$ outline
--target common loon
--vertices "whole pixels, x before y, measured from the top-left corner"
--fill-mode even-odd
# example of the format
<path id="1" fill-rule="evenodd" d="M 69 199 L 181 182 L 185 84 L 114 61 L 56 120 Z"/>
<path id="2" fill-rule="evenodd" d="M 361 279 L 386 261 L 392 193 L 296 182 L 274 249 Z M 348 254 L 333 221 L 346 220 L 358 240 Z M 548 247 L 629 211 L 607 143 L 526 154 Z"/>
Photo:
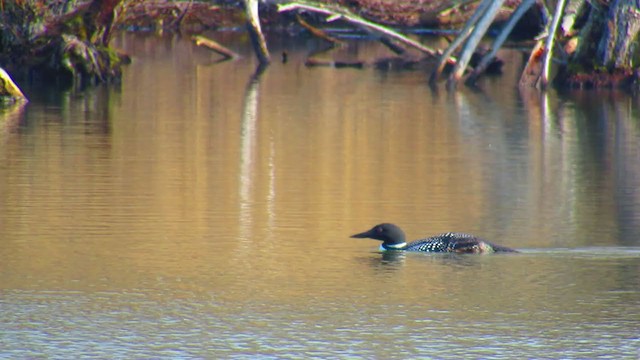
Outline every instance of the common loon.
<path id="1" fill-rule="evenodd" d="M 493 244 L 481 238 L 469 234 L 459 233 L 445 233 L 407 243 L 405 239 L 405 235 L 401 228 L 396 225 L 389 223 L 383 223 L 375 226 L 369 230 L 364 232 L 352 235 L 351 238 L 369 238 L 384 241 L 380 246 L 380 251 L 397 250 L 420 252 L 455 253 L 482 253 L 505 252 L 519 252 L 516 250 L 502 246 Z"/>

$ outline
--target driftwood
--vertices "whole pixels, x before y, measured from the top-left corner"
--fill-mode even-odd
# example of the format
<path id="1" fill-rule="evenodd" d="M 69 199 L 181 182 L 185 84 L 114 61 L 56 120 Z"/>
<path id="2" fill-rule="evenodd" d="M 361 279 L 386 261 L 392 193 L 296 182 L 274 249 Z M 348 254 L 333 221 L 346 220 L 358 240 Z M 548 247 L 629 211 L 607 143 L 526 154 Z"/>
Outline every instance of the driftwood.
<path id="1" fill-rule="evenodd" d="M 297 1 L 295 2 L 286 2 L 278 4 L 278 12 L 284 12 L 296 10 L 303 10 L 315 12 L 339 18 L 347 22 L 369 31 L 376 33 L 380 36 L 396 40 L 429 56 L 437 56 L 438 52 L 420 43 L 384 26 L 368 21 L 353 13 L 345 9 L 329 5 L 304 1 Z"/>
<path id="2" fill-rule="evenodd" d="M 524 0 L 521 4 L 511 16 L 507 23 L 493 43 L 490 51 L 486 54 L 484 56 L 466 80 L 466 85 L 473 85 L 481 74 L 483 74 L 490 65 L 496 54 L 513 29 L 514 26 L 536 1 L 534 0 Z"/>
<path id="3" fill-rule="evenodd" d="M 315 27 L 311 25 L 307 22 L 297 13 L 296 19 L 300 25 L 306 29 L 310 32 L 315 36 L 334 44 L 343 44 L 344 42 L 331 36 L 324 31 Z"/>
<path id="4" fill-rule="evenodd" d="M 448 87 L 454 87 L 461 80 L 467 65 L 477 46 L 496 16 L 502 5 L 505 0 L 483 0 L 479 6 L 464 30 L 449 47 L 444 53 L 437 68 L 432 74 L 430 81 L 433 83 L 437 80 L 444 68 L 444 63 L 457 47 L 463 42 L 465 43 L 460 56 L 448 80 Z"/>
<path id="5" fill-rule="evenodd" d="M 25 96 L 19 88 L 13 81 L 8 73 L 4 69 L 0 68 L 0 99 L 9 99 L 10 102 L 17 101 L 28 101 Z"/>
<path id="6" fill-rule="evenodd" d="M 244 5 L 247 18 L 247 22 L 246 24 L 257 58 L 262 66 L 266 65 L 270 63 L 270 57 L 265 38 L 262 32 L 259 17 L 259 7 L 258 0 L 243 0 Z"/>
<path id="7" fill-rule="evenodd" d="M 553 49 L 556 31 L 560 22 L 565 3 L 565 0 L 559 0 L 556 6 L 556 10 L 552 19 L 548 33 L 547 38 L 544 49 L 544 53 L 542 71 L 539 82 L 536 86 L 538 86 L 543 89 L 546 89 L 549 81 L 549 74 L 551 61 L 553 53 Z"/>
<path id="8" fill-rule="evenodd" d="M 437 66 L 433 73 L 431 74 L 430 81 L 433 85 L 437 81 L 439 77 L 445 69 L 446 62 L 450 57 L 459 45 L 460 45 L 464 42 L 474 29 L 474 25 L 480 18 L 488 6 L 490 2 L 489 0 L 483 0 L 480 4 L 472 16 L 463 29 L 454 40 L 441 56 Z"/>
<path id="9" fill-rule="evenodd" d="M 197 46 L 202 46 L 206 47 L 219 54 L 223 56 L 225 60 L 235 59 L 240 57 L 238 54 L 227 48 L 212 40 L 201 35 L 196 35 L 192 37 L 192 38 Z"/>

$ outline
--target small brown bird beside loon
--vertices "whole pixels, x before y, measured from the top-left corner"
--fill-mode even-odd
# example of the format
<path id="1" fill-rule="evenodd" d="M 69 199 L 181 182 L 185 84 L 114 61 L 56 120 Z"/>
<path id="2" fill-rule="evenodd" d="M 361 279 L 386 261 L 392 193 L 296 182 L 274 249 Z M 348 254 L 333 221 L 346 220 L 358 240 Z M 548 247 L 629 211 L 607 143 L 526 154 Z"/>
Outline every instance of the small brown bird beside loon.
<path id="1" fill-rule="evenodd" d="M 494 244 L 481 238 L 469 234 L 459 233 L 445 233 L 406 243 L 405 235 L 401 228 L 394 224 L 388 223 L 383 223 L 375 226 L 369 230 L 364 232 L 352 235 L 351 238 L 369 238 L 383 241 L 380 247 L 381 252 L 390 250 L 417 252 L 450 253 L 483 253 L 506 252 L 517 252 L 519 251 L 503 246 Z"/>

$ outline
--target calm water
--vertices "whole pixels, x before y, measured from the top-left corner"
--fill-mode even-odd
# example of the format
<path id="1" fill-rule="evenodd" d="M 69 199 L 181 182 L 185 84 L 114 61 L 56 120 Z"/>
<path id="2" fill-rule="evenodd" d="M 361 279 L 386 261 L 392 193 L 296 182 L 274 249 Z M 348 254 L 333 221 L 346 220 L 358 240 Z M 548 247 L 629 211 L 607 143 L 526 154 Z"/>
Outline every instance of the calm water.
<path id="1" fill-rule="evenodd" d="M 71 92 L 25 88 L 32 101 L 23 109 L 2 110 L 0 119 L 0 357 L 15 359 L 48 358 L 414 358 L 581 358 L 637 359 L 640 355 L 640 105 L 638 97 L 610 93 L 540 94 L 519 92 L 513 87 L 522 55 L 504 52 L 509 63 L 503 76 L 483 80 L 481 90 L 435 91 L 427 87 L 425 73 L 304 67 L 304 57 L 315 45 L 271 39 L 273 52 L 289 51 L 289 63 L 275 63 L 259 77 L 251 77 L 255 66 L 244 37 L 228 43 L 248 56 L 236 62 L 216 63 L 217 56 L 177 38 L 123 35 L 116 43 L 135 57 L 120 86 Z M 376 253 L 377 241 L 348 238 L 383 220 L 401 225 L 411 239 L 446 231 L 468 231 L 524 252 L 516 255 L 448 256 L 413 254 L 390 257 Z M 338 56 L 366 59 L 385 51 L 373 43 L 343 50 Z"/>

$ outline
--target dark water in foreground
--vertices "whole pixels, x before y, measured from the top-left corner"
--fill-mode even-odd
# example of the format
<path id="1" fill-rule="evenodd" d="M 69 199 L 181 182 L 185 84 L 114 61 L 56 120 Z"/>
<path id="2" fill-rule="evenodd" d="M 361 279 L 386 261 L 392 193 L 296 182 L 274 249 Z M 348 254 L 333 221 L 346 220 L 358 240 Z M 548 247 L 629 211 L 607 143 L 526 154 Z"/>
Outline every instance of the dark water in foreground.
<path id="1" fill-rule="evenodd" d="M 640 105 L 637 97 L 612 93 L 525 94 L 514 88 L 520 55 L 505 53 L 510 62 L 503 77 L 484 79 L 481 91 L 433 92 L 420 72 L 306 68 L 301 62 L 310 44 L 290 44 L 273 39 L 274 49 L 285 47 L 291 55 L 288 64 L 275 63 L 256 81 L 251 80 L 254 64 L 250 56 L 235 62 L 215 64 L 215 56 L 182 40 L 144 36 L 123 36 L 117 42 L 135 58 L 120 86 L 64 94 L 27 88 L 32 101 L 26 108 L 0 112 L 0 358 L 443 358 L 585 358 L 637 359 L 640 354 Z M 376 253 L 377 241 L 348 238 L 383 220 L 401 225 L 411 239 L 446 231 L 467 231 L 524 251 L 517 255 L 455 256 L 408 254 L 392 257 Z M 346 55 L 366 59 L 381 51 L 374 43 L 346 50 Z M 247 53 L 247 43 L 236 42 L 236 48 Z"/>

